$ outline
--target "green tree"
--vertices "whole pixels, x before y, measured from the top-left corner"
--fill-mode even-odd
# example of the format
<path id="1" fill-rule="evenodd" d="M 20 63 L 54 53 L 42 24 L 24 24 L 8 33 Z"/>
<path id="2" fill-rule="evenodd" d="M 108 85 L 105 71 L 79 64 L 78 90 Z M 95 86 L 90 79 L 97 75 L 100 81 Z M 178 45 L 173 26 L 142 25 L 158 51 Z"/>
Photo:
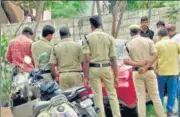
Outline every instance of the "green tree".
<path id="1" fill-rule="evenodd" d="M 78 15 L 82 12 L 84 12 L 84 11 L 87 7 L 87 5 L 85 1 L 46 1 L 45 4 L 45 8 L 47 9 L 51 9 L 52 17 L 53 18 L 66 17 L 64 18 L 74 17 Z"/>

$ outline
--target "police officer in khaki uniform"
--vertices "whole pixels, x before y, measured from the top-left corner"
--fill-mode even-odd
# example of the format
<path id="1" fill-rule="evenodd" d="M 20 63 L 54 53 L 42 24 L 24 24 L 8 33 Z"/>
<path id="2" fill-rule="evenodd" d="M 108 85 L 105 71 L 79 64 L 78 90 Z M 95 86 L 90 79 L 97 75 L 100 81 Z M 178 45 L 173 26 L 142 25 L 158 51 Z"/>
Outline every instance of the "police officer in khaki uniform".
<path id="1" fill-rule="evenodd" d="M 124 62 L 125 64 L 133 66 L 133 76 L 136 93 L 137 97 L 138 105 L 138 113 L 139 117 L 146 117 L 146 108 L 145 104 L 146 100 L 145 94 L 146 96 L 146 92 L 145 90 L 147 89 L 151 99 L 153 102 L 155 108 L 156 114 L 157 112 L 158 117 L 164 117 L 166 116 L 161 102 L 160 99 L 158 91 L 158 86 L 156 76 L 151 66 L 152 66 L 154 58 L 158 57 L 157 56 L 156 50 L 153 41 L 144 37 L 140 36 L 141 28 L 141 27 L 137 25 L 133 25 L 131 26 L 130 27 L 130 34 L 132 37 L 132 39 L 128 42 L 124 45 L 126 45 L 125 54 L 125 58 Z"/>
<path id="2" fill-rule="evenodd" d="M 110 103 L 113 116 L 114 117 L 121 117 L 119 104 L 115 87 L 114 87 L 116 83 L 117 85 L 118 79 L 116 57 L 114 38 L 108 34 L 102 32 L 100 28 L 101 24 L 100 18 L 97 16 L 92 16 L 89 20 L 91 25 L 92 33 L 88 34 L 86 39 L 84 40 L 83 51 L 84 55 L 85 53 L 84 70 L 85 74 L 84 83 L 87 87 L 88 85 L 88 81 L 90 81 L 90 83 L 94 96 L 95 101 L 95 105 L 100 108 L 100 113 L 98 113 L 99 117 L 105 117 L 104 107 L 103 102 L 103 96 L 102 91 L 101 80 L 103 80 L 105 85 L 105 88 L 108 94 L 109 100 L 110 98 Z"/>
<path id="3" fill-rule="evenodd" d="M 50 58 L 51 54 L 53 51 L 53 47 L 50 43 L 50 42 L 53 38 L 53 35 L 55 31 L 54 27 L 50 26 L 51 25 L 47 25 L 43 27 L 42 34 L 43 39 L 37 40 L 36 42 L 32 43 L 32 47 L 31 48 L 33 60 L 36 68 L 42 69 L 44 70 L 43 72 L 43 76 L 45 80 L 52 80 L 51 67 L 49 63 L 50 62 Z M 39 56 L 43 53 L 47 53 L 48 55 L 48 57 L 44 60 L 39 63 Z M 45 69 L 45 67 L 47 64 L 48 66 Z"/>
<path id="4" fill-rule="evenodd" d="M 70 37 L 70 33 L 68 28 L 66 27 L 62 27 L 59 32 L 62 40 L 54 47 L 54 52 L 52 56 L 51 57 L 51 63 L 54 64 L 58 64 L 58 68 L 60 73 L 60 80 L 59 78 L 60 83 L 60 87 L 63 91 L 64 90 L 74 87 L 79 86 L 83 86 L 81 71 L 81 63 L 82 63 L 84 59 L 83 58 L 82 48 L 79 44 L 74 42 L 72 38 Z"/>

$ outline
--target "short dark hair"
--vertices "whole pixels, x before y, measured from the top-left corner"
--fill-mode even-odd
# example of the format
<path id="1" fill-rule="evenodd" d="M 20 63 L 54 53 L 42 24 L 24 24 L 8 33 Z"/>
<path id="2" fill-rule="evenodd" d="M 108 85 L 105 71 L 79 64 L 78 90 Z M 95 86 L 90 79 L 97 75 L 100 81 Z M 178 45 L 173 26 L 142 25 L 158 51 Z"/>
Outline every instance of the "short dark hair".
<path id="1" fill-rule="evenodd" d="M 92 27 L 93 25 L 95 28 L 99 28 L 101 25 L 101 20 L 99 16 L 92 16 L 92 18 L 91 16 L 89 20 Z"/>
<path id="2" fill-rule="evenodd" d="M 27 27 L 25 27 L 22 32 L 22 34 L 26 34 L 33 35 L 33 32 L 31 28 Z"/>
<path id="3" fill-rule="evenodd" d="M 45 25 L 43 28 L 42 33 L 42 37 L 45 37 L 49 35 L 50 34 L 54 34 L 55 30 L 53 26 L 49 25 Z"/>
<path id="4" fill-rule="evenodd" d="M 156 26 L 161 25 L 165 27 L 165 22 L 160 20 L 156 23 Z"/>
<path id="5" fill-rule="evenodd" d="M 158 36 L 159 36 L 163 37 L 168 36 L 168 33 L 167 29 L 160 29 L 158 32 Z"/>
<path id="6" fill-rule="evenodd" d="M 143 16 L 141 19 L 141 22 L 146 21 L 148 21 L 148 17 L 147 16 Z"/>
<path id="7" fill-rule="evenodd" d="M 132 29 L 134 30 L 130 30 L 131 37 L 132 36 L 139 34 L 137 33 L 141 31 L 137 29 Z"/>
<path id="8" fill-rule="evenodd" d="M 62 27 L 61 29 L 60 27 L 59 33 L 61 37 L 62 38 L 68 36 L 70 36 L 70 33 L 68 28 L 66 27 Z"/>

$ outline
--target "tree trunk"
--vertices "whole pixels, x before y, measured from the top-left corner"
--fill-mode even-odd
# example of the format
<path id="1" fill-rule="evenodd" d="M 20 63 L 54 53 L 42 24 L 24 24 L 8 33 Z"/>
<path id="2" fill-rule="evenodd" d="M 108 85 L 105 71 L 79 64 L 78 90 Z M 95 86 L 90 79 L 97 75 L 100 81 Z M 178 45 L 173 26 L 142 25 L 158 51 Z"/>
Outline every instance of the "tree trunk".
<path id="1" fill-rule="evenodd" d="M 113 9 L 112 16 L 112 29 L 111 33 L 114 38 L 116 30 L 116 25 L 117 15 L 120 7 L 121 1 L 116 1 L 116 3 Z"/>
<path id="2" fill-rule="evenodd" d="M 148 1 L 148 14 L 149 24 L 151 20 L 151 16 L 152 4 L 151 6 L 152 2 L 150 1 Z"/>
<path id="3" fill-rule="evenodd" d="M 95 1 L 93 1 L 92 8 L 91 16 L 95 15 L 94 14 L 95 8 Z"/>
<path id="4" fill-rule="evenodd" d="M 117 38 L 119 33 L 120 26 L 123 18 L 123 15 L 127 5 L 127 1 L 122 1 L 122 5 L 120 13 L 119 18 L 118 24 L 116 29 L 115 38 Z"/>
<path id="5" fill-rule="evenodd" d="M 9 21 L 3 9 L 2 8 L 1 6 L 0 8 L 0 18 L 1 16 L 0 20 L 0 24 L 7 24 Z"/>
<path id="6" fill-rule="evenodd" d="M 35 41 L 36 35 L 37 30 L 43 14 L 44 5 L 44 1 L 38 1 L 40 4 L 39 8 L 37 12 L 36 23 L 35 22 L 34 34 L 32 40 Z"/>
<path id="7" fill-rule="evenodd" d="M 1 1 L 1 4 L 2 8 L 4 11 L 10 23 L 15 23 L 20 22 L 18 20 L 18 16 L 16 15 L 16 11 L 14 11 L 10 5 L 10 1 Z"/>
<path id="8" fill-rule="evenodd" d="M 100 18 L 102 22 L 102 17 L 100 7 L 100 3 L 99 2 L 101 1 L 96 1 L 97 9 L 98 15 Z M 101 26 L 101 27 L 104 32 L 103 24 L 103 22 Z"/>

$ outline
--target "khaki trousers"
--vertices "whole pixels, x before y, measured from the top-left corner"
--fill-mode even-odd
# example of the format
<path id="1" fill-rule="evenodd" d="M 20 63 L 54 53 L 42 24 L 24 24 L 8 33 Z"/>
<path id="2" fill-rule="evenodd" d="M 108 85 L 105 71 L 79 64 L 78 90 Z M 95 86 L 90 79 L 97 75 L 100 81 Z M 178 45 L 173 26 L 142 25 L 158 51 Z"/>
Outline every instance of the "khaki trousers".
<path id="1" fill-rule="evenodd" d="M 161 101 L 159 96 L 157 80 L 156 76 L 153 70 L 150 70 L 143 74 L 140 74 L 136 71 L 133 72 L 133 76 L 135 88 L 137 97 L 138 107 L 138 116 L 141 117 L 146 117 L 146 104 L 145 106 L 146 100 L 146 89 L 147 89 L 151 99 L 153 102 L 156 113 L 158 117 L 166 117 Z"/>
<path id="2" fill-rule="evenodd" d="M 83 86 L 82 77 L 81 73 L 79 72 L 71 72 L 67 73 L 62 73 L 61 72 L 59 81 L 60 87 L 62 90 L 66 90 L 70 88 L 79 86 Z"/>
<path id="3" fill-rule="evenodd" d="M 90 68 L 90 82 L 91 86 L 94 96 L 95 105 L 100 109 L 100 113 L 97 115 L 100 117 L 105 117 L 105 113 L 104 109 L 103 98 L 101 82 L 101 79 L 103 79 L 105 87 L 106 90 L 109 98 L 112 112 L 113 116 L 114 117 L 121 117 L 120 113 L 120 109 L 118 100 L 116 90 L 114 86 L 114 79 L 113 74 L 111 68 L 112 67 L 104 67 L 102 68 Z"/>

